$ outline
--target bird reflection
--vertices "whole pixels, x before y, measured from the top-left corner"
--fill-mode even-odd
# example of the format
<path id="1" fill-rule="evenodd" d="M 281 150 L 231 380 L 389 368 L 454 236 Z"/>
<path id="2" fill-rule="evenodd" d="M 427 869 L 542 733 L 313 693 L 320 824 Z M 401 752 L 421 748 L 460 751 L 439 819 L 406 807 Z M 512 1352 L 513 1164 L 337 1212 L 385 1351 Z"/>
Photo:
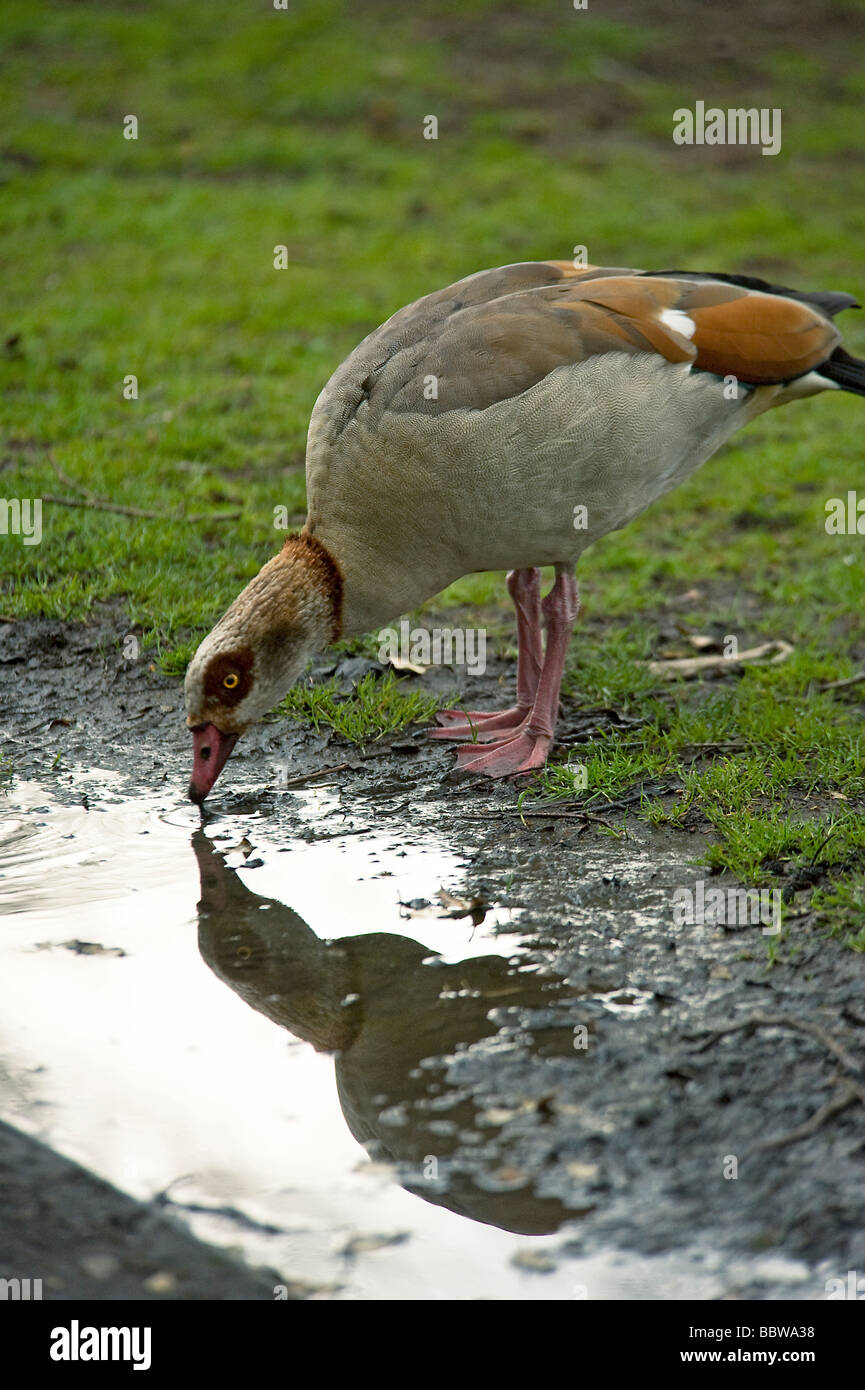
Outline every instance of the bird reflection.
<path id="1" fill-rule="evenodd" d="M 568 1001 L 568 989 L 561 977 L 516 971 L 503 956 L 485 955 L 448 965 L 414 938 L 386 932 L 322 940 L 290 907 L 252 892 L 201 830 L 192 839 L 200 874 L 199 947 L 206 964 L 249 1006 L 320 1051 L 334 1053 L 339 1099 L 350 1131 L 373 1159 L 393 1164 L 401 1184 L 418 1195 L 472 1219 L 523 1234 L 547 1234 L 578 1214 L 553 1197 L 536 1195 L 532 1175 L 510 1157 L 503 1122 L 471 1085 L 449 1080 L 451 1055 L 497 1035 L 500 1026 L 489 1018 L 491 1010 L 515 1005 L 540 1009 Z M 529 1103 L 525 1123 L 545 1123 L 544 1101 Z M 531 1051 L 533 1041 L 509 1038 L 508 1059 L 513 1060 L 513 1046 Z M 569 1047 L 577 1069 L 586 1057 Z"/>

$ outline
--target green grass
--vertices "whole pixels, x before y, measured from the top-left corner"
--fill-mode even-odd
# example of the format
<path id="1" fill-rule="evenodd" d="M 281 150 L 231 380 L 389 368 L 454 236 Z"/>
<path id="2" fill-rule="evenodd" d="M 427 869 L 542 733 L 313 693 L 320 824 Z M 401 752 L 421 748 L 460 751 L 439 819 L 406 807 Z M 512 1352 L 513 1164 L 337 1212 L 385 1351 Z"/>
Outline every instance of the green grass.
<path id="1" fill-rule="evenodd" d="M 633 24 L 528 0 L 441 0 L 433 6 L 294 0 L 286 12 L 252 0 L 216 0 L 200 10 L 166 0 L 45 6 L 7 0 L 0 17 L 7 80 L 0 91 L 0 249 L 8 268 L 0 352 L 3 496 L 99 498 L 154 514 L 144 519 L 45 500 L 41 546 L 0 536 L 0 614 L 86 621 L 97 604 L 117 603 L 147 658 L 178 677 L 200 637 L 282 540 L 274 509 L 303 519 L 305 427 L 319 389 L 357 341 L 404 302 L 488 264 L 569 254 L 580 243 L 598 263 L 740 270 L 803 286 L 865 291 L 865 173 L 859 139 L 865 48 L 862 0 L 846 5 L 844 24 L 816 27 L 792 10 L 783 31 L 742 1 L 704 9 L 698 46 L 687 7 L 657 3 Z M 803 819 L 822 833 L 836 804 L 851 815 L 844 839 L 850 861 L 859 847 L 862 688 L 821 696 L 818 686 L 865 665 L 863 538 L 826 535 L 825 500 L 861 486 L 864 403 L 838 393 L 761 418 L 682 488 L 587 554 L 579 572 L 585 608 L 564 691 L 569 703 L 615 705 L 643 721 L 586 748 L 587 796 L 601 803 L 664 780 L 683 790 L 646 796 L 640 813 L 659 823 L 711 825 L 715 861 L 744 876 Z M 786 665 L 747 673 L 738 683 L 686 684 L 661 692 L 644 664 L 668 625 L 737 634 L 741 645 L 782 636 L 796 648 Z M 672 111 L 697 101 L 782 108 L 782 154 L 673 147 Z M 369 739 L 395 719 L 405 695 L 384 683 L 349 702 L 299 691 L 291 712 Z M 484 610 L 512 633 L 500 575 L 463 578 L 426 608 Z M 838 884 L 818 889 L 824 920 L 857 941 L 862 882 L 838 862 Z M 569 795 L 568 771 L 554 765 L 540 781 L 541 796 Z M 865 354 L 865 323 L 853 312 L 841 318 L 849 349 Z M 742 742 L 743 750 L 696 758 L 694 744 Z M 439 117 L 439 140 L 421 137 L 427 113 Z M 125 115 L 138 116 L 139 139 L 123 139 Z M 718 50 L 739 24 L 749 43 Z M 288 269 L 273 269 L 274 246 L 288 247 Z M 135 373 L 139 398 L 124 400 L 122 382 Z"/>
<path id="2" fill-rule="evenodd" d="M 750 887 L 788 885 L 808 891 L 818 881 L 806 872 L 822 867 L 826 875 L 812 901 L 819 919 L 856 949 L 863 949 L 865 858 L 865 737 L 860 708 L 845 706 L 837 696 L 816 689 L 828 668 L 818 651 L 802 651 L 781 668 L 746 670 L 741 679 L 714 685 L 681 682 L 661 695 L 640 691 L 640 673 L 630 694 L 617 685 L 617 706 L 641 723 L 568 750 L 567 761 L 552 762 L 525 796 L 541 804 L 571 801 L 595 812 L 622 811 L 622 795 L 637 790 L 640 794 L 632 811 L 651 825 L 678 828 L 711 828 L 715 836 L 701 860 L 714 872 L 728 871 Z M 579 670 L 570 677 L 573 688 L 583 684 Z M 576 696 L 574 702 L 590 708 L 594 701 Z"/>
<path id="3" fill-rule="evenodd" d="M 318 732 L 325 727 L 330 728 L 349 742 L 363 746 L 417 723 L 430 722 L 440 701 L 420 691 L 403 689 L 409 682 L 397 680 L 391 672 L 380 678 L 370 671 L 355 686 L 350 695 L 340 691 L 335 680 L 315 685 L 298 684 L 279 706 L 279 713 L 299 722 L 309 724 Z"/>
<path id="4" fill-rule="evenodd" d="M 845 878 L 836 878 L 829 887 L 818 889 L 813 896 L 812 903 L 821 921 L 830 928 L 831 935 L 841 940 L 854 951 L 865 952 L 865 874 L 861 871 Z"/>

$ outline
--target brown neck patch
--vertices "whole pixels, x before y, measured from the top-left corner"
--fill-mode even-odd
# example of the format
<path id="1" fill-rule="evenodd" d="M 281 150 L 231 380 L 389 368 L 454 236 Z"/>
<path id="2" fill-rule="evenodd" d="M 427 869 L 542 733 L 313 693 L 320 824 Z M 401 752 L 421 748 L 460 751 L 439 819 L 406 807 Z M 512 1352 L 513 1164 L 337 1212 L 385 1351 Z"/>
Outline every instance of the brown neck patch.
<path id="1" fill-rule="evenodd" d="M 343 598 L 344 582 L 342 572 L 330 551 L 305 529 L 297 534 L 286 537 L 280 554 L 280 559 L 289 560 L 295 558 L 301 562 L 321 593 L 325 596 L 330 606 L 332 615 L 331 641 L 337 641 L 342 633 L 343 619 Z"/>

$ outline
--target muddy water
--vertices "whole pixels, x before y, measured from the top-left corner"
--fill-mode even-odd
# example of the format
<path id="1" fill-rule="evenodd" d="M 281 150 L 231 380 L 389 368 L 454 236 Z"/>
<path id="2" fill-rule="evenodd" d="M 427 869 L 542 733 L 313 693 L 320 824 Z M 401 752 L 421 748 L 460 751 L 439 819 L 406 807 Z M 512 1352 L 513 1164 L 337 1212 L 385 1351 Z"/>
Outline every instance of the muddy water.
<path id="1" fill-rule="evenodd" d="M 465 897 L 465 858 L 429 826 L 414 832 L 349 817 L 338 792 L 328 788 L 292 793 L 293 834 L 285 836 L 255 808 L 201 821 L 173 795 L 132 800 L 112 792 L 112 774 L 95 771 L 77 784 L 86 805 L 59 805 L 36 784 L 16 784 L 0 803 L 0 898 L 5 915 L 0 940 L 0 1115 L 138 1198 L 167 1200 L 200 1237 L 316 1288 L 318 1298 L 712 1298 L 723 1294 L 731 1276 L 721 1259 L 686 1243 L 677 1253 L 636 1256 L 609 1243 L 589 1255 L 580 1251 L 581 1217 L 604 1203 L 592 1155 L 566 1156 L 580 1196 L 561 1201 L 520 1142 L 520 1126 L 542 1125 L 550 1098 L 513 1092 L 497 1100 L 477 1077 L 512 1069 L 541 1047 L 574 1069 L 586 1066 L 569 1017 L 574 993 L 521 929 L 521 911 Z M 603 996 L 606 1013 L 640 1015 L 652 1006 L 652 993 L 637 989 Z M 790 1266 L 798 1297 L 807 1271 Z M 608 932 L 607 947 L 613 958 L 622 944 Z M 538 1034 L 522 1025 L 525 1016 L 540 1020 Z"/>

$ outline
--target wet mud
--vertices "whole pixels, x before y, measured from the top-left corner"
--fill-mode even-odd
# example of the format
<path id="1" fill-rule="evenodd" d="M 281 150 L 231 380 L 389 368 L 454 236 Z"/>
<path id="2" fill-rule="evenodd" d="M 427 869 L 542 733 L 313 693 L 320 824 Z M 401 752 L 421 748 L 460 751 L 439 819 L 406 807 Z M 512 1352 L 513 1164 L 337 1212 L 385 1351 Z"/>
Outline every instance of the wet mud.
<path id="1" fill-rule="evenodd" d="M 763 926 L 676 926 L 672 893 L 709 877 L 697 863 L 706 835 L 627 824 L 542 813 L 521 818 L 517 786 L 453 778 L 451 753 L 412 730 L 363 752 L 298 725 L 266 723 L 242 740 L 202 816 L 184 800 L 191 757 L 179 683 L 121 658 L 117 622 L 109 612 L 86 628 L 24 622 L 0 626 L 2 751 L 15 770 L 0 808 L 0 893 L 7 901 L 2 955 L 8 988 L 0 1117 L 82 1163 L 151 1209 L 184 1220 L 198 1239 L 225 1247 L 316 1297 L 824 1298 L 827 1281 L 865 1267 L 865 1112 L 859 1096 L 865 1052 L 865 958 L 794 923 L 771 963 Z M 474 704 L 505 705 L 514 673 L 505 663 L 467 684 Z M 42 1231 L 61 1217 L 43 1190 Z M 27 1023 L 49 1004 L 55 1026 Z M 320 669 L 357 674 L 337 657 Z M 130 1102 L 118 1112 L 112 1098 L 124 1086 Z M 107 1216 L 93 1196 L 94 1232 Z M 63 1030 L 75 1028 L 71 1061 Z"/>

